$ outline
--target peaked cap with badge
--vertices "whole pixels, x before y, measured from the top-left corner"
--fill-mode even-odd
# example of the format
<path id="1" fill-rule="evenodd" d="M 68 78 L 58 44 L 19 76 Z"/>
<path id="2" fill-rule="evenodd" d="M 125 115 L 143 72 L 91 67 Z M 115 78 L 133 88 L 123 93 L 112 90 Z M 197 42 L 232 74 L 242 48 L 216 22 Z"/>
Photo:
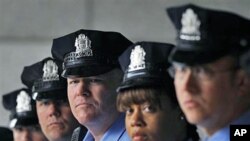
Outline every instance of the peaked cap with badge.
<path id="1" fill-rule="evenodd" d="M 124 71 L 124 76 L 122 84 L 117 88 L 117 91 L 120 92 L 124 90 L 133 88 L 138 87 L 160 87 L 168 85 L 170 85 L 170 83 L 173 83 L 167 72 L 167 68 L 171 65 L 167 62 L 169 55 L 174 46 L 175 45 L 164 43 L 152 42 L 148 42 L 142 41 L 144 42 L 138 42 L 132 45 L 125 51 L 122 54 L 119 58 L 119 62 L 123 71 Z"/>
<path id="2" fill-rule="evenodd" d="M 108 32 L 93 30 L 89 30 L 81 29 L 77 31 L 59 38 L 53 40 L 52 51 L 52 56 L 55 58 L 60 60 L 64 62 L 63 65 L 64 69 L 62 75 L 63 77 L 76 76 L 81 76 L 85 77 L 99 75 L 107 72 L 119 66 L 118 57 L 128 46 L 133 43 L 130 41 L 120 33 L 116 32 Z"/>
<path id="3" fill-rule="evenodd" d="M 24 85 L 25 84 L 28 88 L 32 89 L 33 96 L 32 96 L 34 100 L 49 99 L 67 99 L 67 83 L 66 79 L 61 77 L 62 67 L 62 62 L 58 60 L 56 60 L 50 57 L 47 57 L 41 61 L 33 64 L 29 66 L 25 66 L 21 75 L 21 79 Z"/>
<path id="4" fill-rule="evenodd" d="M 177 31 L 177 47 L 174 49 L 169 58 L 169 61 L 173 62 L 177 62 L 184 63 L 191 65 L 208 63 L 216 60 L 223 56 L 231 54 L 233 55 L 237 55 L 245 51 L 246 48 L 249 48 L 250 44 L 250 21 L 238 15 L 229 12 L 209 9 L 201 7 L 192 4 L 188 4 L 183 6 L 167 8 L 167 12 Z"/>
<path id="5" fill-rule="evenodd" d="M 30 90 L 25 88 L 20 88 L 22 89 L 19 89 L 3 95 L 2 100 L 3 105 L 5 109 L 10 111 L 11 112 L 10 117 L 10 125 L 9 123 L 10 128 L 14 128 L 20 126 L 25 126 L 36 125 L 38 124 L 38 120 L 36 112 L 35 101 L 33 100 L 32 99 Z"/>

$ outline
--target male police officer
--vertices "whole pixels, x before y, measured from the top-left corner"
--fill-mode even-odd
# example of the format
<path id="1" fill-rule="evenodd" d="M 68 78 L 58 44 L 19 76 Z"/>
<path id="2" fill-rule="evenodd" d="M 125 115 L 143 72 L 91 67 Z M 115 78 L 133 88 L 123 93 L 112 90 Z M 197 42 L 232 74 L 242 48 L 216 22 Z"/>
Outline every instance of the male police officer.
<path id="1" fill-rule="evenodd" d="M 21 88 L 21 89 L 16 90 L 7 94 L 3 95 L 3 105 L 6 109 L 11 111 L 10 120 L 10 128 L 13 128 L 14 141 L 47 141 L 46 137 L 45 137 L 40 128 L 40 127 L 36 113 L 35 103 L 32 99 L 30 90 L 25 88 Z"/>
<path id="2" fill-rule="evenodd" d="M 126 132 L 124 122 L 124 115 L 120 113 L 116 110 L 116 89 L 122 78 L 122 72 L 119 67 L 118 61 L 118 57 L 131 43 L 129 40 L 119 33 L 115 32 L 107 32 L 81 29 L 75 32 L 53 40 L 52 53 L 53 57 L 60 60 L 64 60 L 64 70 L 62 75 L 67 78 L 68 86 L 68 97 L 73 114 L 82 125 L 88 128 L 88 132 L 83 141 L 121 141 L 130 140 Z"/>
<path id="3" fill-rule="evenodd" d="M 182 6 L 167 9 L 170 18 L 176 27 L 178 35 L 177 40 L 177 48 L 173 50 L 172 54 L 169 59 L 173 65 L 171 72 L 173 74 L 175 86 L 179 103 L 189 122 L 198 126 L 208 135 L 208 141 L 229 141 L 229 124 L 250 124 L 250 107 L 249 80 L 246 76 L 245 70 L 239 66 L 239 57 L 250 45 L 250 21 L 244 18 L 232 13 L 221 11 L 211 10 L 190 4 Z"/>
<path id="4" fill-rule="evenodd" d="M 77 121 L 74 117 L 72 113 L 68 102 L 67 95 L 67 84 L 66 79 L 60 77 L 60 73 L 62 72 L 61 63 L 49 57 L 29 66 L 24 67 L 21 78 L 23 83 L 30 88 L 32 88 L 33 93 L 33 97 L 36 101 L 36 105 L 38 118 L 43 132 L 50 141 L 69 141 L 74 130 L 79 125 Z"/>

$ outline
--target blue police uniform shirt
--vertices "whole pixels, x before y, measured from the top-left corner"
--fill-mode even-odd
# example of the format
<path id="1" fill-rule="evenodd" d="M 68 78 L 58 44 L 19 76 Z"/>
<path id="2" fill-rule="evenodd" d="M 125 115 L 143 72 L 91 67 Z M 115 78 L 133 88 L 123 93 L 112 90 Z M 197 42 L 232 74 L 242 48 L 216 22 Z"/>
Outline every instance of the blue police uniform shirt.
<path id="1" fill-rule="evenodd" d="M 126 131 L 125 124 L 125 115 L 123 114 L 119 116 L 119 117 L 105 133 L 101 140 L 102 141 L 130 141 L 130 139 Z M 94 138 L 90 132 L 88 131 L 86 135 L 83 140 L 84 141 L 94 141 Z"/>
<path id="2" fill-rule="evenodd" d="M 230 124 L 233 125 L 249 125 L 250 123 L 250 110 L 244 114 L 237 119 L 235 120 L 225 127 L 215 133 L 215 134 L 208 138 L 203 141 L 230 141 L 230 126 L 229 126 Z"/>

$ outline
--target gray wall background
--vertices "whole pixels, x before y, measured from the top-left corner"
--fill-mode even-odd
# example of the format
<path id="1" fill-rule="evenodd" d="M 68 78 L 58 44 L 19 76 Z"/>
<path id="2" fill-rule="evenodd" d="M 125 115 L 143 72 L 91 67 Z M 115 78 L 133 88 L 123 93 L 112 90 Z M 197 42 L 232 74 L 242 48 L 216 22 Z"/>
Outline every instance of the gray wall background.
<path id="1" fill-rule="evenodd" d="M 191 2 L 202 6 L 230 11 L 235 12 L 249 18 L 250 16 L 250 0 L 0 0 L 0 77 L 0 96 L 16 89 L 23 87 L 20 78 L 21 72 L 24 66 L 30 65 L 50 55 L 50 51 L 53 38 L 59 37 L 75 31 L 81 28 L 109 31 L 116 31 L 120 32 L 133 41 L 137 41 L 144 40 L 166 42 L 174 43 L 175 31 L 165 12 L 165 8 Z M 7 126 L 9 113 L 3 107 L 0 103 L 0 125 Z M 2 102 L 2 96 L 0 99 Z"/>

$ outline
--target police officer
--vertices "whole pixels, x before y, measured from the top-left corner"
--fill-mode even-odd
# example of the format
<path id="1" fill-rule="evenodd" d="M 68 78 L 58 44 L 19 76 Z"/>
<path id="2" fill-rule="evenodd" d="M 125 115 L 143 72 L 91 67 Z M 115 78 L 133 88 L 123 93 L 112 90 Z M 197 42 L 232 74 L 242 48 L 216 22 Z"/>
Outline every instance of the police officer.
<path id="1" fill-rule="evenodd" d="M 71 108 L 74 115 L 80 124 L 87 127 L 88 131 L 85 137 L 82 137 L 78 140 L 89 141 L 121 141 L 130 140 L 125 129 L 124 120 L 124 114 L 119 113 L 116 109 L 116 88 L 121 80 L 122 78 L 122 72 L 119 67 L 118 61 L 118 57 L 132 42 L 118 32 L 110 32 L 80 29 L 80 30 L 56 39 L 54 39 L 52 49 L 52 54 L 54 58 L 64 61 L 63 65 L 64 68 L 62 76 L 67 78 L 68 90 L 68 96 Z"/>
<path id="2" fill-rule="evenodd" d="M 60 77 L 62 70 L 62 66 L 61 62 L 55 60 L 49 57 L 40 61 L 29 66 L 25 66 L 21 76 L 22 81 L 27 87 L 32 88 L 33 98 L 36 102 L 37 113 L 38 117 L 42 130 L 46 136 L 50 141 L 69 141 L 73 132 L 75 128 L 79 126 L 78 122 L 74 117 L 72 113 L 68 102 L 67 95 L 67 84 L 66 79 Z"/>
<path id="3" fill-rule="evenodd" d="M 11 112 L 10 117 L 10 122 L 9 126 L 12 130 L 13 128 L 14 141 L 47 141 L 46 137 L 44 135 L 41 130 L 36 113 L 35 103 L 32 99 L 30 90 L 25 88 L 21 88 L 21 89 L 16 90 L 4 95 L 3 96 L 3 107 Z"/>
<path id="4" fill-rule="evenodd" d="M 198 141 L 198 135 L 195 127 L 188 124 L 181 113 L 175 94 L 173 79 L 168 75 L 167 70 L 170 64 L 167 61 L 170 51 L 174 46 L 166 43 L 148 42 L 137 42 L 129 47 L 119 58 L 120 65 L 124 72 L 123 82 L 121 84 L 118 88 L 117 106 L 119 110 L 126 113 L 126 127 L 129 135 L 133 141 L 139 140 L 144 141 L 150 140 L 151 141 L 186 141 L 190 139 L 193 141 Z"/>
<path id="5" fill-rule="evenodd" d="M 207 134 L 207 139 L 210 141 L 229 141 L 229 124 L 250 124 L 250 110 L 249 79 L 244 68 L 239 65 L 239 58 L 250 45 L 250 21 L 238 15 L 229 12 L 204 8 L 191 4 L 169 8 L 167 10 L 168 14 L 174 25 L 177 31 L 177 46 L 172 52 L 169 59 L 173 66 L 173 67 L 170 71 L 174 78 L 174 82 L 179 103 L 186 117 L 189 122 L 196 125 Z"/>

